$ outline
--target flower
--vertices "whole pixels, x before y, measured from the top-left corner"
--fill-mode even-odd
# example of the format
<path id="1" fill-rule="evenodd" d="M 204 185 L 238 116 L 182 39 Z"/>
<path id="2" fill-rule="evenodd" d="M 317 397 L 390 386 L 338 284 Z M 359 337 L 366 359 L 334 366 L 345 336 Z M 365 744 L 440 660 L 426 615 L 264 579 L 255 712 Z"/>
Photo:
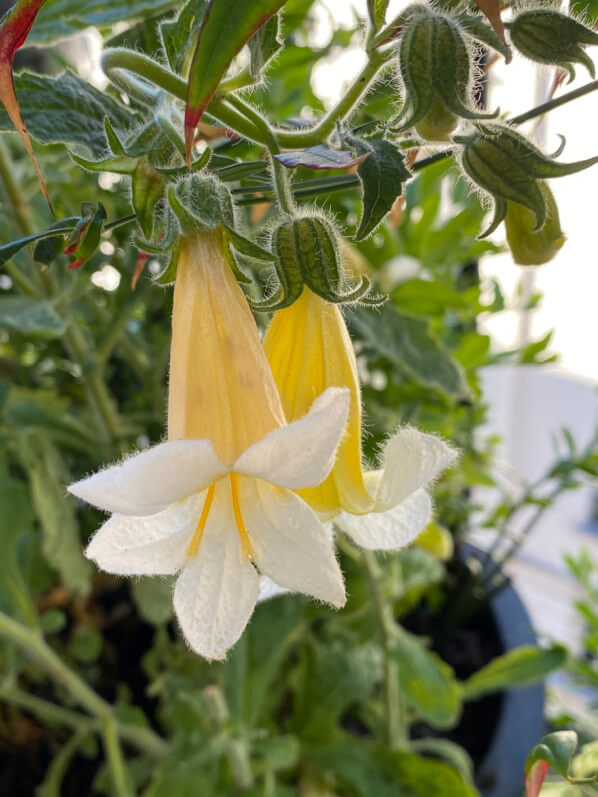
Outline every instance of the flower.
<path id="1" fill-rule="evenodd" d="M 179 574 L 174 591 L 174 608 L 187 641 L 196 652 L 208 659 L 220 659 L 241 635 L 253 611 L 260 588 L 260 573 L 270 577 L 278 584 L 341 607 L 345 601 L 344 585 L 332 544 L 319 518 L 293 490 L 317 485 L 330 472 L 348 413 L 348 390 L 329 389 L 315 400 L 305 417 L 287 425 L 272 375 L 264 354 L 252 314 L 224 256 L 220 230 L 183 238 L 175 285 L 169 387 L 168 440 L 73 485 L 68 489 L 80 498 L 114 514 L 93 537 L 85 554 L 108 572 L 128 575 Z"/>
<path id="2" fill-rule="evenodd" d="M 390 437 L 383 449 L 380 470 L 367 472 L 363 469 L 361 442 L 362 426 L 360 388 L 354 351 L 345 322 L 338 307 L 328 303 L 305 288 L 299 300 L 291 306 L 276 313 L 265 336 L 264 346 L 287 418 L 300 418 L 318 394 L 332 386 L 348 388 L 350 404 L 347 432 L 340 445 L 335 464 L 326 479 L 319 485 L 298 490 L 298 494 L 326 519 L 331 519 L 361 547 L 372 549 L 396 549 L 410 543 L 428 523 L 431 515 L 431 500 L 425 486 L 455 458 L 455 452 L 439 438 L 408 427 L 400 429 Z"/>

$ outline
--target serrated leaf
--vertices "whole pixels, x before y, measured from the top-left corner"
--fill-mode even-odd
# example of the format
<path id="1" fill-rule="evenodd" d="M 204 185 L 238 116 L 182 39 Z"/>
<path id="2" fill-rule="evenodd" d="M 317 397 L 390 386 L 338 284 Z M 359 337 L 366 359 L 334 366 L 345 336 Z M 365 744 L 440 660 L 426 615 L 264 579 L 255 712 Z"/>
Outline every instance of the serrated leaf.
<path id="1" fill-rule="evenodd" d="M 494 660 L 470 677 L 462 686 L 464 699 L 468 700 L 477 699 L 486 694 L 516 687 L 532 684 L 542 680 L 551 672 L 563 666 L 567 658 L 567 651 L 565 647 L 558 645 L 545 649 L 529 645 L 524 645 L 507 652 Z"/>
<path id="2" fill-rule="evenodd" d="M 57 77 L 53 77 L 24 73 L 15 76 L 15 84 L 23 117 L 31 137 L 43 143 L 66 143 L 84 145 L 98 158 L 106 152 L 106 139 L 104 129 L 104 116 L 108 116 L 117 129 L 129 128 L 134 118 L 130 109 L 108 95 L 93 87 L 83 79 L 68 71 Z M 0 109 L 0 131 L 12 131 L 12 124 L 5 110 Z"/>
<path id="3" fill-rule="evenodd" d="M 185 117 L 185 134 L 187 161 L 191 163 L 191 154 L 196 128 L 201 118 L 231 62 L 248 41 L 284 4 L 286 0 L 211 0 L 203 19 L 191 65 L 187 91 L 187 99 Z"/>
<path id="4" fill-rule="evenodd" d="M 178 0 L 119 0 L 88 0 L 84 3 L 77 4 L 69 0 L 46 0 L 29 38 L 30 44 L 46 45 L 74 35 L 89 27 L 108 28 L 119 22 L 147 18 L 157 16 L 178 5 Z"/>
<path id="5" fill-rule="evenodd" d="M 421 639 L 398 626 L 392 654 L 398 662 L 399 674 L 399 687 L 407 704 L 419 717 L 437 728 L 448 728 L 456 725 L 461 709 L 460 689 L 452 670 L 438 655 L 428 649 Z"/>
<path id="6" fill-rule="evenodd" d="M 253 35 L 249 41 L 250 67 L 250 74 L 256 81 L 260 78 L 264 70 L 270 61 L 282 47 L 282 42 L 280 38 L 280 20 L 279 15 L 275 15 Z"/>
<path id="7" fill-rule="evenodd" d="M 325 145 L 317 145 L 304 150 L 290 151 L 274 155 L 274 158 L 288 168 L 294 168 L 301 166 L 313 170 L 337 169 L 343 170 L 361 164 L 371 153 L 364 153 L 354 157 L 353 152 L 346 150 L 334 150 Z"/>
<path id="8" fill-rule="evenodd" d="M 463 370 L 450 354 L 433 336 L 426 321 L 399 311 L 387 303 L 380 310 L 375 312 L 364 308 L 358 308 L 348 317 L 352 331 L 364 344 L 372 359 L 379 357 L 386 359 L 395 371 L 399 379 L 407 380 L 436 391 L 442 395 L 458 399 L 469 398 L 469 391 Z"/>
<path id="9" fill-rule="evenodd" d="M 353 137 L 346 137 L 347 142 L 361 155 L 370 155 L 358 167 L 357 172 L 363 186 L 363 212 L 355 238 L 360 241 L 372 234 L 384 218 L 390 211 L 396 200 L 402 193 L 403 183 L 412 175 L 405 165 L 405 158 L 393 144 L 383 139 L 366 141 Z"/>
<path id="10" fill-rule="evenodd" d="M 48 438 L 42 435 L 29 433 L 22 435 L 19 447 L 19 452 L 29 476 L 32 501 L 42 530 L 42 550 L 47 561 L 60 575 L 62 581 L 66 587 L 83 594 L 89 591 L 92 568 L 91 564 L 83 556 L 72 499 L 66 494 L 65 483 L 68 481 L 60 455 Z"/>
<path id="11" fill-rule="evenodd" d="M 381 28 L 384 24 L 389 0 L 368 0 L 368 12 L 371 24 L 377 29 Z"/>
<path id="12" fill-rule="evenodd" d="M 57 312 L 52 301 L 31 299 L 27 297 L 7 296 L 0 296 L 0 328 L 8 329 L 26 335 L 34 337 L 54 338 L 62 336 L 66 329 L 66 324 Z"/>
<path id="13" fill-rule="evenodd" d="M 15 86 L 13 74 L 13 63 L 16 52 L 23 44 L 29 33 L 37 14 L 45 0 L 18 0 L 3 19 L 0 31 L 0 98 L 12 123 L 17 131 L 32 161 L 43 194 L 51 208 L 51 203 L 42 174 L 33 150 L 27 127 L 24 121 L 15 90 Z"/>

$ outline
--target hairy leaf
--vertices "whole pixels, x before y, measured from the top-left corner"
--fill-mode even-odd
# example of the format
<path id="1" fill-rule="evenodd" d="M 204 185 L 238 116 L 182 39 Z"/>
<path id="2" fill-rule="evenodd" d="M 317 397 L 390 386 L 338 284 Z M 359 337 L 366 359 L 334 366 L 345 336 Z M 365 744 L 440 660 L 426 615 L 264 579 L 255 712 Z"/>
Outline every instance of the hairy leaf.
<path id="1" fill-rule="evenodd" d="M 347 142 L 354 147 L 360 155 L 370 155 L 358 165 L 358 175 L 363 185 L 363 211 L 359 227 L 355 237 L 359 241 L 369 237 L 389 212 L 397 198 L 401 195 L 404 182 L 411 176 L 406 166 L 404 157 L 393 144 L 383 139 L 366 141 L 353 137 L 348 137 Z"/>
<path id="2" fill-rule="evenodd" d="M 57 77 L 52 77 L 22 73 L 15 77 L 15 85 L 19 95 L 22 114 L 31 136 L 42 143 L 66 143 L 83 145 L 99 158 L 106 152 L 106 139 L 103 119 L 108 116 L 115 128 L 126 129 L 134 120 L 131 110 L 72 73 L 66 72 Z M 12 126 L 8 114 L 0 108 L 0 130 L 11 130 Z"/>

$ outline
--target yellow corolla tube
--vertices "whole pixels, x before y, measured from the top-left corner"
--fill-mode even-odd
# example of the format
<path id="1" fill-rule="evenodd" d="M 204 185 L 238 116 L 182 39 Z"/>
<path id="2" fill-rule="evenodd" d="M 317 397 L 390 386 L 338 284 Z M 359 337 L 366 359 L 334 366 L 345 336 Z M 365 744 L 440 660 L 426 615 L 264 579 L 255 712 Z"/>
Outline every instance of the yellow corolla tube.
<path id="1" fill-rule="evenodd" d="M 290 419 L 301 417 L 309 408 L 316 397 L 329 386 L 342 386 L 348 388 L 350 397 L 349 419 L 332 471 L 321 485 L 302 491 L 302 495 L 311 506 L 324 515 L 336 515 L 341 508 L 356 515 L 371 511 L 374 501 L 365 484 L 361 448 L 362 419 L 360 388 L 354 351 L 346 325 L 338 306 L 327 302 L 305 287 L 300 298 L 289 307 L 276 312 L 265 336 L 263 345 L 278 388 L 286 416 Z"/>
<path id="2" fill-rule="evenodd" d="M 300 419 L 287 423 L 273 376 L 262 347 L 256 323 L 227 261 L 221 227 L 186 235 L 181 242 L 174 296 L 167 440 L 70 486 L 70 491 L 85 501 L 113 514 L 90 541 L 85 554 L 106 571 L 124 575 L 178 575 L 172 600 L 183 634 L 193 649 L 208 659 L 222 658 L 243 632 L 258 598 L 262 575 L 284 588 L 308 594 L 338 607 L 345 602 L 344 584 L 331 539 L 320 519 L 296 491 L 317 486 L 329 475 L 346 424 L 350 391 L 335 387 L 315 396 Z"/>
<path id="3" fill-rule="evenodd" d="M 426 487 L 454 458 L 455 452 L 438 437 L 407 427 L 400 429 L 389 438 L 381 452 L 379 469 L 367 470 L 362 461 L 362 416 L 360 390 L 355 353 L 344 319 L 338 305 L 329 303 L 305 287 L 299 299 L 289 307 L 276 312 L 264 338 L 264 346 L 287 418 L 291 420 L 301 416 L 317 395 L 328 388 L 341 387 L 348 389 L 350 397 L 349 420 L 333 467 L 327 478 L 318 487 L 299 490 L 299 494 L 325 519 L 332 519 L 361 546 L 374 549 L 392 549 L 401 547 L 414 539 L 430 520 L 432 506 Z"/>

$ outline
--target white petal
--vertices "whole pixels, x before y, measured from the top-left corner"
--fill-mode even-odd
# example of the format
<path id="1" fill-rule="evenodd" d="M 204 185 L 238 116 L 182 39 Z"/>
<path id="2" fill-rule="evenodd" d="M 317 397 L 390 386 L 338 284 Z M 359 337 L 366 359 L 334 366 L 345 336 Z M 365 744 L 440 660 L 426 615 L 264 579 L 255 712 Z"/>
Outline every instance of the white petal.
<path id="1" fill-rule="evenodd" d="M 282 587 L 309 595 L 338 607 L 345 604 L 345 592 L 342 574 L 335 556 L 333 545 L 323 525 L 309 506 L 294 493 L 254 479 L 242 478 L 240 482 L 240 496 L 241 510 L 255 552 L 258 569 Z"/>
<path id="2" fill-rule="evenodd" d="M 414 540 L 430 521 L 432 508 L 430 497 L 423 488 L 414 493 L 401 503 L 391 509 L 384 512 L 375 512 L 360 516 L 343 513 L 334 520 L 338 528 L 348 534 L 355 543 L 363 548 L 373 550 L 394 550 L 404 547 Z"/>
<path id="3" fill-rule="evenodd" d="M 289 594 L 291 590 L 282 587 L 266 576 L 260 576 L 260 586 L 258 600 L 257 602 L 260 603 L 282 595 Z"/>
<path id="4" fill-rule="evenodd" d="M 121 575 L 170 575 L 178 572 L 185 562 L 187 545 L 194 531 L 203 503 L 200 497 L 194 496 L 189 499 L 152 516 L 141 516 L 113 515 L 97 532 L 91 540 L 85 552 L 87 558 L 94 560 L 100 568 L 108 572 Z"/>
<path id="5" fill-rule="evenodd" d="M 420 432 L 413 428 L 408 427 L 401 430 L 391 437 L 385 447 L 382 458 L 382 466 L 383 470 L 376 497 L 376 509 L 381 512 L 389 509 L 405 500 L 408 496 L 427 484 L 451 463 L 456 456 L 456 452 L 442 440 L 436 436 Z"/>
<path id="6" fill-rule="evenodd" d="M 292 489 L 317 486 L 324 480 L 333 466 L 337 448 L 343 433 L 349 409 L 349 391 L 344 388 L 328 388 L 314 402 L 308 414 L 299 420 L 274 431 L 245 451 L 231 469 L 243 475 L 258 477 L 281 487 Z"/>
<path id="7" fill-rule="evenodd" d="M 194 651 L 209 660 L 223 658 L 230 647 L 238 640 L 247 624 L 256 604 L 259 591 L 259 575 L 247 557 L 242 554 L 238 534 L 228 493 L 218 487 L 198 554 L 187 562 L 176 583 L 174 594 L 174 607 L 185 638 Z"/>
<path id="8" fill-rule="evenodd" d="M 69 486 L 68 491 L 91 504 L 107 511 L 128 515 L 152 515 L 165 509 L 171 505 L 201 491 L 228 472 L 217 456 L 209 440 L 180 440 L 164 442 Z"/>

